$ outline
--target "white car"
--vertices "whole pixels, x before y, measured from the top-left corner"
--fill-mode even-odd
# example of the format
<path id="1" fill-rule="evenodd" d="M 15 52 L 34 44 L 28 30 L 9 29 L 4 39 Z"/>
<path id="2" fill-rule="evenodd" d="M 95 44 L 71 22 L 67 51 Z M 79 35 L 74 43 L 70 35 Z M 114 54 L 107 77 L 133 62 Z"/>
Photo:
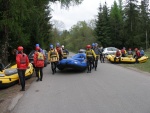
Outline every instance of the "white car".
<path id="1" fill-rule="evenodd" d="M 107 47 L 105 48 L 104 48 L 102 53 L 103 53 L 104 56 L 106 56 L 110 54 L 115 54 L 118 49 L 119 48 L 111 47 Z"/>
<path id="2" fill-rule="evenodd" d="M 81 49 L 77 52 L 80 53 L 85 53 L 87 51 L 85 49 Z"/>

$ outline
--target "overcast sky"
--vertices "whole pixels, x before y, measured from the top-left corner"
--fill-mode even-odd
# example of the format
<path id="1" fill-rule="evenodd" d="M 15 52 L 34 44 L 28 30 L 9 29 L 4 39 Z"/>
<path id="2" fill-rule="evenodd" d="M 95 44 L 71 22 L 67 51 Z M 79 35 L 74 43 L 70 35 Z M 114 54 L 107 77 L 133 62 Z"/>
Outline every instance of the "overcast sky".
<path id="1" fill-rule="evenodd" d="M 61 10 L 60 5 L 59 3 L 55 4 L 52 4 L 51 7 L 54 11 L 51 12 L 53 13 L 51 13 L 53 17 L 52 16 L 52 20 L 56 20 L 61 22 L 65 24 L 64 25 L 59 27 L 64 30 L 65 29 L 69 30 L 69 29 L 79 21 L 85 21 L 83 20 L 88 21 L 94 19 L 95 19 L 96 15 L 98 14 L 98 10 L 100 3 L 103 5 L 105 1 L 107 2 L 109 8 L 112 4 L 113 4 L 114 0 L 85 0 L 81 4 L 77 6 L 69 7 L 69 9 L 65 10 L 67 9 L 62 9 Z M 57 26 L 58 28 L 58 25 Z"/>

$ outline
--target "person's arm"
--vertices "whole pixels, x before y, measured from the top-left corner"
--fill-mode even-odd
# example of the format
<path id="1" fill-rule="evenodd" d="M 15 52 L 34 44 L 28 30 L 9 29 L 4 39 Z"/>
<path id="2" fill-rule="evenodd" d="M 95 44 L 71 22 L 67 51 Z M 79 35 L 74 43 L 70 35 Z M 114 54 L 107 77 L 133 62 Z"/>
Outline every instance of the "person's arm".
<path id="1" fill-rule="evenodd" d="M 50 50 L 48 53 L 48 60 L 50 63 Z"/>
<path id="2" fill-rule="evenodd" d="M 26 56 L 26 65 L 28 68 L 29 64 L 29 59 L 27 55 Z"/>
<path id="3" fill-rule="evenodd" d="M 96 59 L 96 55 L 93 49 L 92 52 L 92 53 L 95 59 Z"/>
<path id="4" fill-rule="evenodd" d="M 37 57 L 37 53 L 38 52 L 34 53 L 33 61 L 35 62 L 33 62 L 35 67 L 36 67 Z"/>
<path id="5" fill-rule="evenodd" d="M 20 54 L 17 54 L 16 59 L 17 68 L 18 67 L 20 67 Z"/>

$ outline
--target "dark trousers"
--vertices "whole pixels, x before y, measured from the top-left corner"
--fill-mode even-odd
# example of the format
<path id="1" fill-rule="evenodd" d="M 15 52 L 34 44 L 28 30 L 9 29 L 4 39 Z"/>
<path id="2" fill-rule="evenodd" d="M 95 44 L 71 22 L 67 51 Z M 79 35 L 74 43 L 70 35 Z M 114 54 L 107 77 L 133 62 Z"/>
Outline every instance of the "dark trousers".
<path id="1" fill-rule="evenodd" d="M 51 64 L 52 74 L 56 73 L 56 70 L 57 62 L 51 62 Z"/>
<path id="2" fill-rule="evenodd" d="M 92 72 L 91 71 L 93 62 L 93 58 L 87 58 L 87 65 L 88 71 Z"/>
<path id="3" fill-rule="evenodd" d="M 104 58 L 103 54 L 100 54 L 100 58 L 101 64 L 103 62 L 104 64 Z"/>
<path id="4" fill-rule="evenodd" d="M 42 80 L 43 76 L 43 67 L 35 67 L 36 77 L 41 80 Z"/>
<path id="5" fill-rule="evenodd" d="M 18 69 L 18 73 L 21 86 L 24 91 L 25 88 L 25 71 L 27 70 L 24 70 Z"/>
<path id="6" fill-rule="evenodd" d="M 94 66 L 95 64 L 95 71 L 97 69 L 98 61 L 99 57 L 97 55 L 95 61 L 95 62 Z"/>

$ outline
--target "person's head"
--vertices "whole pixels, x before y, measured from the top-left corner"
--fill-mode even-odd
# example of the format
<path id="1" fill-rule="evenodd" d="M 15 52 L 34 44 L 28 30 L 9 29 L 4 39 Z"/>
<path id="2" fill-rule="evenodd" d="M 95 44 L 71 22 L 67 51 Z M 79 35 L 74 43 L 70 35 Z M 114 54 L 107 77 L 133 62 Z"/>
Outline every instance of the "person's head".
<path id="1" fill-rule="evenodd" d="M 40 47 L 39 44 L 36 44 L 36 47 Z"/>
<path id="2" fill-rule="evenodd" d="M 135 48 L 135 51 L 138 51 L 138 48 Z"/>
<path id="3" fill-rule="evenodd" d="M 60 43 L 56 43 L 56 47 L 60 47 Z"/>
<path id="4" fill-rule="evenodd" d="M 18 50 L 19 53 L 22 53 L 24 48 L 22 46 L 18 46 L 17 50 Z"/>
<path id="5" fill-rule="evenodd" d="M 52 44 L 50 44 L 49 48 L 50 46 L 50 49 L 53 49 L 54 48 Z"/>
<path id="6" fill-rule="evenodd" d="M 87 45 L 86 47 L 87 49 L 91 49 L 91 45 Z"/>
<path id="7" fill-rule="evenodd" d="M 92 43 L 92 47 L 94 48 L 95 47 L 95 43 Z"/>
<path id="8" fill-rule="evenodd" d="M 123 47 L 124 50 L 127 48 Z"/>
<path id="9" fill-rule="evenodd" d="M 140 50 L 143 50 L 142 46 L 141 48 L 140 46 Z"/>
<path id="10" fill-rule="evenodd" d="M 129 51 L 131 51 L 131 48 L 129 48 Z"/>
<path id="11" fill-rule="evenodd" d="M 95 43 L 95 47 L 98 47 L 98 43 Z"/>
<path id="12" fill-rule="evenodd" d="M 62 49 L 64 49 L 64 45 L 62 45 Z"/>
<path id="13" fill-rule="evenodd" d="M 119 48 L 118 50 L 117 48 L 117 52 L 120 52 Z"/>
<path id="14" fill-rule="evenodd" d="M 40 51 L 40 47 L 38 45 L 35 49 L 36 51 Z"/>

